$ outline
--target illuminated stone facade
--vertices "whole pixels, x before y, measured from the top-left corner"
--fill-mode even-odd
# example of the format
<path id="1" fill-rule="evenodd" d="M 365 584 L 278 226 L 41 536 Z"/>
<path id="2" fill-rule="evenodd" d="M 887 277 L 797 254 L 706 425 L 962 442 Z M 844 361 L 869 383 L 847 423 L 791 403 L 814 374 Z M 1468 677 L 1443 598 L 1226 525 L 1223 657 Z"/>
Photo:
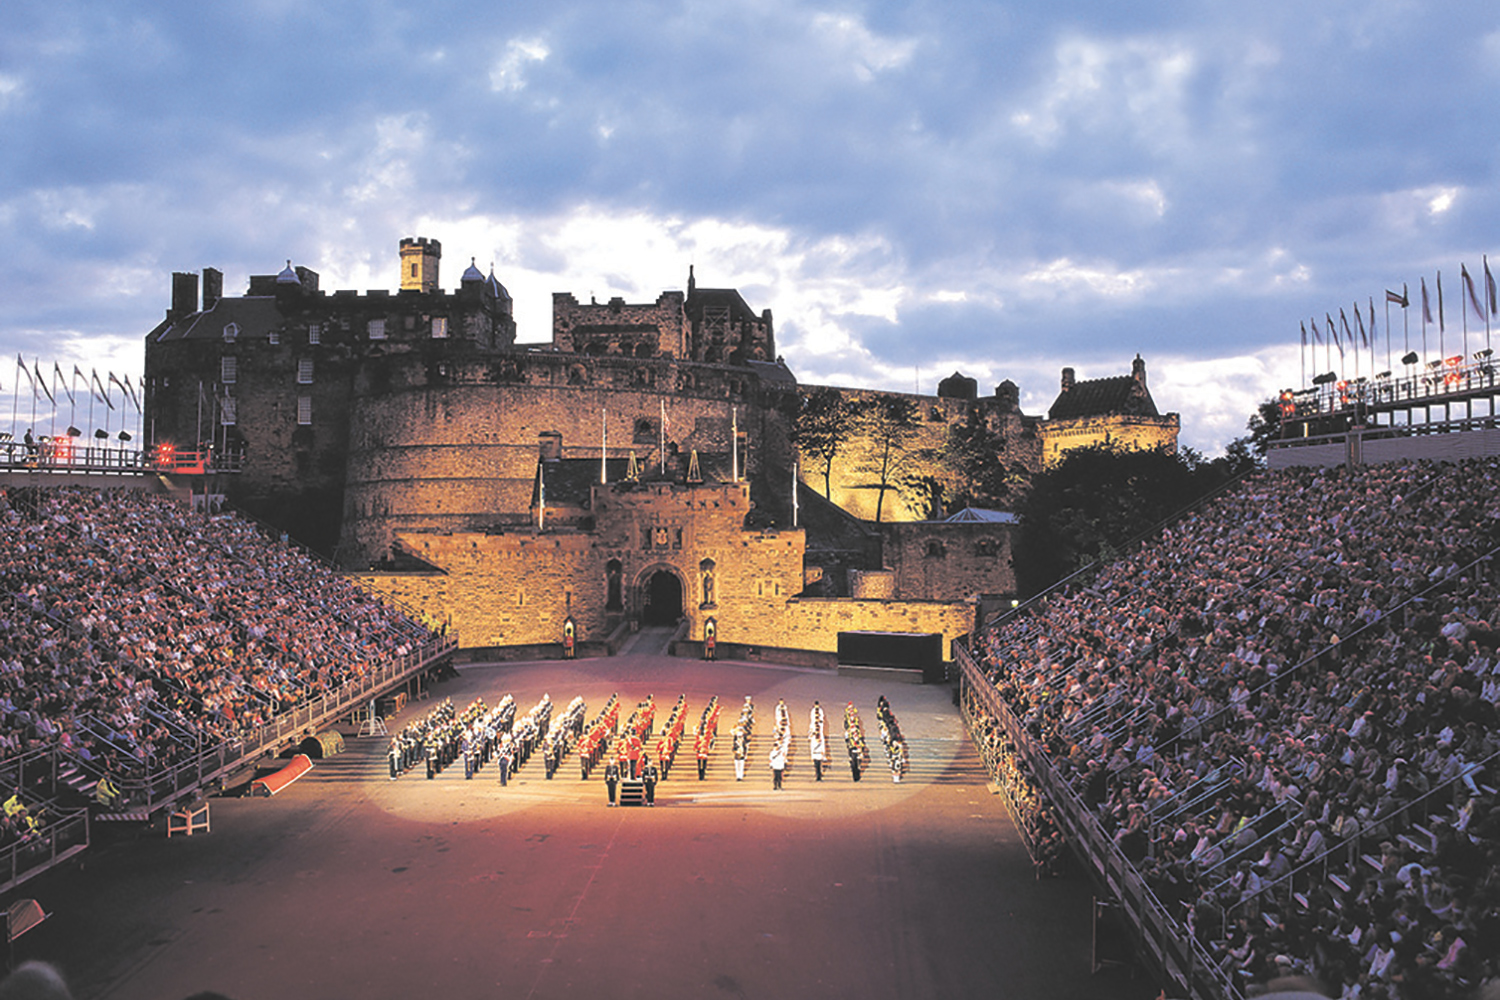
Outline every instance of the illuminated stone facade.
<path id="1" fill-rule="evenodd" d="M 146 339 L 146 419 L 150 444 L 208 445 L 238 471 L 218 473 L 207 483 L 242 508 L 370 576 L 372 584 L 459 628 L 464 646 L 552 643 L 571 614 L 584 638 L 598 638 L 631 621 L 686 617 L 693 638 L 713 616 L 721 641 L 833 651 L 839 629 L 937 630 L 952 639 L 972 623 L 974 595 L 1012 595 L 1011 526 L 927 523 L 933 504 L 888 491 L 880 531 L 868 524 L 878 500 L 868 471 L 876 442 L 856 434 L 834 467 L 832 505 L 821 503 L 821 474 L 801 461 L 799 489 L 790 431 L 803 388 L 776 356 L 772 314 L 753 311 L 735 289 L 700 289 L 690 272 L 686 293 L 668 290 L 649 303 L 582 303 L 569 293 L 555 294 L 550 343 L 518 345 L 511 298 L 499 281 L 470 265 L 452 292 L 440 287 L 441 244 L 408 238 L 400 243 L 400 291 L 322 292 L 316 272 L 289 264 L 280 274 L 252 276 L 245 296 L 223 296 L 221 273 L 206 267 L 200 303 L 197 274 L 174 274 L 172 308 Z M 1162 435 L 1168 428 L 1155 413 L 1092 414 L 1047 421 L 1021 414 L 1017 386 L 1004 381 L 991 397 L 977 398 L 973 381 L 955 373 L 934 396 L 904 396 L 919 417 L 904 459 L 909 469 L 934 460 L 952 426 L 984 423 L 996 441 L 997 460 L 1034 471 L 1050 448 L 1088 439 L 1102 419 L 1116 436 L 1132 419 Z M 895 399 L 897 394 L 847 390 L 864 403 Z"/>

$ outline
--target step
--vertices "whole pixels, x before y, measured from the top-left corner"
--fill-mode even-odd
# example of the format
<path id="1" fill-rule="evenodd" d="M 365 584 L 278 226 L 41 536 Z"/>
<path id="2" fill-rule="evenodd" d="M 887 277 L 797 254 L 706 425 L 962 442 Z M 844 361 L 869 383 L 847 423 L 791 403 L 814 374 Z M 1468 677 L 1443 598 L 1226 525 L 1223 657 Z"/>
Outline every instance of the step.
<path id="1" fill-rule="evenodd" d="M 619 796 L 619 806 L 644 806 L 645 798 L 644 783 L 638 780 L 625 780 L 620 783 Z"/>
<path id="2" fill-rule="evenodd" d="M 104 822 L 149 822 L 151 818 L 151 812 L 144 810 L 97 814 L 94 818 L 95 821 Z"/>

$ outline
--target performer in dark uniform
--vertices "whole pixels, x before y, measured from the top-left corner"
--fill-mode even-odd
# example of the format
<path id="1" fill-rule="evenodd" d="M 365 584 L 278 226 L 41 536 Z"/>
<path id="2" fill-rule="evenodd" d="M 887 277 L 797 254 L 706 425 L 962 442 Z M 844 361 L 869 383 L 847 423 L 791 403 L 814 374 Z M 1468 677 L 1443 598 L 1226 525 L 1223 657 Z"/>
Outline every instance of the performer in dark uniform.
<path id="1" fill-rule="evenodd" d="M 604 776 L 608 797 L 608 806 L 612 807 L 616 805 L 617 788 L 620 780 L 621 769 L 617 759 L 611 758 L 606 764 L 604 771 Z"/>
<path id="2" fill-rule="evenodd" d="M 656 785 L 659 777 L 659 773 L 656 766 L 649 757 L 642 757 L 642 775 L 647 806 L 654 806 L 654 797 Z"/>

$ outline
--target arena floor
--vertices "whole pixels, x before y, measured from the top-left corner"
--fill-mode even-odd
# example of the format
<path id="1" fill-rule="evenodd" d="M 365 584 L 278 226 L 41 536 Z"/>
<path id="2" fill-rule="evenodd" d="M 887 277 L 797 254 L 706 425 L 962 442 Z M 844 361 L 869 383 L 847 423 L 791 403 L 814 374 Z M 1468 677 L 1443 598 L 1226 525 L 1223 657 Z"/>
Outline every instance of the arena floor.
<path id="1" fill-rule="evenodd" d="M 607 660 L 470 667 L 432 692 L 461 708 L 476 696 L 491 704 L 510 692 L 523 713 L 546 691 L 559 711 L 576 694 L 587 698 L 590 719 L 613 691 L 621 694 L 622 720 L 639 699 L 654 693 L 662 720 L 680 693 L 686 693 L 692 723 L 710 695 L 719 695 L 726 721 L 705 781 L 698 782 L 689 744 L 651 809 L 607 809 L 600 773 L 582 783 L 573 759 L 549 782 L 536 758 L 503 790 L 492 764 L 470 782 L 453 766 L 430 782 L 416 772 L 388 780 L 384 738 L 359 738 L 273 799 L 214 799 L 211 834 L 166 839 L 161 826 L 89 851 L 82 866 L 48 874 L 24 886 L 54 917 L 17 944 L 17 956 L 58 962 L 81 1000 L 176 1000 L 210 989 L 238 1000 L 302 998 L 795 998 L 1148 998 L 1157 990 L 1121 968 L 1090 975 L 1090 887 L 1080 880 L 1035 880 L 1025 849 L 964 734 L 948 688 L 892 684 L 795 669 L 626 655 Z M 814 698 L 826 708 L 834 749 L 842 749 L 842 707 L 853 700 L 864 721 L 875 765 L 858 785 L 843 765 L 815 784 L 806 749 L 807 715 Z M 883 765 L 874 701 L 887 695 L 912 748 L 912 772 L 896 785 Z M 773 792 L 765 754 L 776 699 L 788 701 L 797 745 L 783 791 Z M 744 783 L 734 781 L 727 731 L 747 693 L 758 707 L 755 753 Z M 397 725 L 431 710 L 434 700 L 408 706 Z"/>

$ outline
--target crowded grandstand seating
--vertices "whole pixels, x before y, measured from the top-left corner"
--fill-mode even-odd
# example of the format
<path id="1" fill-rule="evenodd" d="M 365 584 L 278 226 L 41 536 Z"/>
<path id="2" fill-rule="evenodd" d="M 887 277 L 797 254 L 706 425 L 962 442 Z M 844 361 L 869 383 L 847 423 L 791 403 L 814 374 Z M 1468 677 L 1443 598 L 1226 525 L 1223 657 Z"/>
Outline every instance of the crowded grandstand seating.
<path id="1" fill-rule="evenodd" d="M 286 710 L 328 693 L 433 640 L 428 628 L 363 592 L 327 566 L 233 514 L 205 515 L 163 496 L 133 490 L 26 489 L 0 495 L 0 757 L 52 744 L 118 781 L 162 770 L 210 746 L 232 740 Z"/>
<path id="2" fill-rule="evenodd" d="M 1463 998 L 1500 970 L 1500 814 L 1495 810 L 1500 756 L 1496 554 L 1500 539 L 1500 462 L 1488 458 L 1455 465 L 1397 464 L 1357 469 L 1295 469 L 1253 478 L 1171 526 L 1138 551 L 1007 616 L 976 636 L 977 664 L 1015 726 L 1001 727 L 980 696 L 964 700 L 978 745 L 1036 837 L 1050 838 L 1055 811 L 1073 809 L 1154 895 L 1182 940 L 1195 939 L 1228 993 L 1288 973 L 1314 973 L 1352 997 Z M 1060 793 L 1047 802 L 1037 789 L 1057 778 Z"/>

